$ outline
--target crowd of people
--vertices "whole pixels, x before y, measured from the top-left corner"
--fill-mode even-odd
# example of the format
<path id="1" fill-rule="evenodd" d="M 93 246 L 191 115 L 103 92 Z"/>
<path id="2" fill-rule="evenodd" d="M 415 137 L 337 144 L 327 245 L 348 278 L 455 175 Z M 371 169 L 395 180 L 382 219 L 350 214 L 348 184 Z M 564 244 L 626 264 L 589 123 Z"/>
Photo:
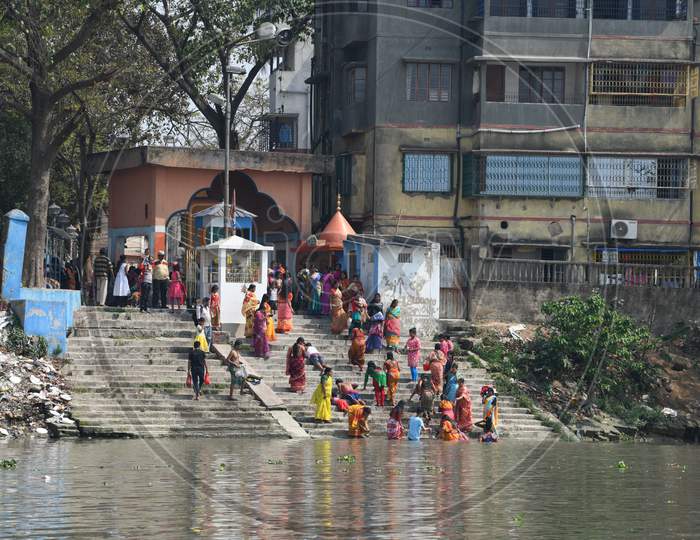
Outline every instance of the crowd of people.
<path id="1" fill-rule="evenodd" d="M 107 255 L 107 250 L 103 247 L 96 257 L 88 256 L 83 269 L 84 281 L 83 285 L 88 302 L 100 306 L 110 305 L 118 307 L 132 306 L 139 307 L 142 312 L 147 312 L 151 309 L 162 309 L 179 310 L 186 306 L 186 288 L 184 278 L 178 262 L 170 263 L 166 260 L 164 251 L 160 251 L 154 259 L 147 248 L 137 263 L 129 262 L 124 254 L 114 264 Z"/>
<path id="2" fill-rule="evenodd" d="M 472 421 L 472 401 L 464 378 L 459 376 L 459 366 L 454 357 L 454 345 L 448 335 L 441 335 L 431 351 L 424 357 L 416 328 L 411 328 L 407 339 L 401 344 L 401 311 L 398 299 L 393 299 L 385 309 L 380 293 L 373 295 L 370 302 L 365 301 L 363 283 L 355 276 L 350 281 L 339 266 L 323 275 L 314 268 L 298 273 L 300 283 L 295 296 L 292 280 L 284 266 L 275 264 L 268 272 L 266 289 L 259 299 L 256 284 L 245 286 L 241 312 L 245 319 L 244 334 L 257 358 L 270 358 L 270 344 L 281 334 L 289 334 L 294 330 L 293 317 L 298 309 L 329 318 L 331 333 L 350 338 L 347 356 L 353 374 L 356 367 L 362 383 L 333 378 L 333 369 L 326 362 L 318 347 L 299 336 L 287 350 L 285 368 L 290 392 L 305 393 L 307 385 L 307 367 L 320 373 L 320 378 L 311 397 L 317 423 L 332 422 L 333 409 L 347 416 L 349 436 L 364 437 L 369 435 L 372 407 L 361 395 L 371 383 L 375 407 L 391 407 L 386 432 L 389 439 L 416 439 L 426 432 L 446 441 L 466 440 L 475 426 L 483 428 L 482 441 L 495 442 L 498 437 L 498 404 L 496 390 L 489 384 L 480 389 L 484 417 L 478 422 Z M 210 350 L 213 332 L 220 324 L 220 299 L 217 286 L 213 286 L 209 298 L 197 299 L 194 319 L 197 328 L 188 376 L 197 400 L 209 374 L 198 359 Z M 235 386 L 240 386 L 242 392 L 246 382 L 253 384 L 259 381 L 247 374 L 240 353 L 243 341 L 236 340 L 226 361 L 231 377 L 229 399 L 233 399 Z M 404 355 L 413 390 L 407 400 L 398 399 Z M 406 408 L 416 398 L 415 414 L 404 420 Z"/>

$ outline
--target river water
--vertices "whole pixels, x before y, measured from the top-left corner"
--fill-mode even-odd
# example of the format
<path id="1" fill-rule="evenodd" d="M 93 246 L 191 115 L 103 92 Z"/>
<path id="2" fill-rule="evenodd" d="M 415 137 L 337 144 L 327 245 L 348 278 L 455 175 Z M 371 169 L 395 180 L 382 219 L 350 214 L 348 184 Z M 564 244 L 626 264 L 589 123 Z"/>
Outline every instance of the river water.
<path id="1" fill-rule="evenodd" d="M 157 439 L 143 440 L 50 441 L 38 440 L 0 442 L 0 459 L 16 458 L 16 469 L 0 471 L 0 538 L 383 538 L 554 538 L 700 538 L 700 453 L 697 446 L 669 446 L 633 444 L 542 444 L 503 440 L 497 444 L 389 441 L 380 439 L 291 441 L 281 440 Z"/>

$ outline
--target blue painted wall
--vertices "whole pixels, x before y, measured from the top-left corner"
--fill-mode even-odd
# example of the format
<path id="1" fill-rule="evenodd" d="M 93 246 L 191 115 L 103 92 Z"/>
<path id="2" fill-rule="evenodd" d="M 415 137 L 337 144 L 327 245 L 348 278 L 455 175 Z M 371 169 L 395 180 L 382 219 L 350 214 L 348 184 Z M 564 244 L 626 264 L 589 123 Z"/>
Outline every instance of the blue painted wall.
<path id="1" fill-rule="evenodd" d="M 16 208 L 5 215 L 5 232 L 2 263 L 2 298 L 11 302 L 12 307 L 19 318 L 26 335 L 44 337 L 49 345 L 49 353 L 53 353 L 59 347 L 62 355 L 66 350 L 67 342 L 66 338 L 67 330 L 73 325 L 74 313 L 81 305 L 81 291 L 40 288 L 27 288 L 21 286 L 22 271 L 26 241 L 27 228 L 29 217 Z"/>

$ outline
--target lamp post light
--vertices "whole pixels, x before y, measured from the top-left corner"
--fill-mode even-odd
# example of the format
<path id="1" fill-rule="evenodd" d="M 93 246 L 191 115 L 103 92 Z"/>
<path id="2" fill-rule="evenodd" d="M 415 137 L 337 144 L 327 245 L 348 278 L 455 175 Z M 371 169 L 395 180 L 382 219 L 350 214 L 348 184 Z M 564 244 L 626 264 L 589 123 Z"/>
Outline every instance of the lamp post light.
<path id="1" fill-rule="evenodd" d="M 230 208 L 229 183 L 230 163 L 231 99 L 231 75 L 242 75 L 246 73 L 245 67 L 227 64 L 224 69 L 224 82 L 225 96 L 223 97 L 213 94 L 207 94 L 207 98 L 214 104 L 224 108 L 225 114 L 225 133 L 224 180 L 223 184 L 224 196 L 224 234 L 227 239 L 230 234 L 229 220 Z M 288 29 L 280 29 L 272 22 L 263 22 L 249 35 L 257 38 L 251 40 L 238 42 L 233 46 L 238 46 L 263 41 L 276 40 L 279 45 L 283 46 L 289 44 L 293 33 Z M 230 50 L 226 52 L 227 59 Z"/>

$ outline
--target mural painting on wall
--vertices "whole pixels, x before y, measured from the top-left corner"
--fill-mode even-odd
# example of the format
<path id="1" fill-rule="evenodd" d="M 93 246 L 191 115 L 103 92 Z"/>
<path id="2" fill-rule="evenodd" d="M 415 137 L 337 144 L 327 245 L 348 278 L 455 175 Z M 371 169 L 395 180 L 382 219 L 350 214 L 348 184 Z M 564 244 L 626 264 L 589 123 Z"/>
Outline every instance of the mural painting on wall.
<path id="1" fill-rule="evenodd" d="M 438 323 L 436 299 L 430 297 L 431 265 L 428 257 L 425 264 L 411 272 L 405 272 L 400 265 L 391 265 L 381 276 L 379 289 L 386 307 L 394 298 L 398 299 L 401 310 L 401 314 L 403 333 L 407 333 L 408 329 L 415 326 L 422 335 L 432 335 L 438 333 Z"/>

